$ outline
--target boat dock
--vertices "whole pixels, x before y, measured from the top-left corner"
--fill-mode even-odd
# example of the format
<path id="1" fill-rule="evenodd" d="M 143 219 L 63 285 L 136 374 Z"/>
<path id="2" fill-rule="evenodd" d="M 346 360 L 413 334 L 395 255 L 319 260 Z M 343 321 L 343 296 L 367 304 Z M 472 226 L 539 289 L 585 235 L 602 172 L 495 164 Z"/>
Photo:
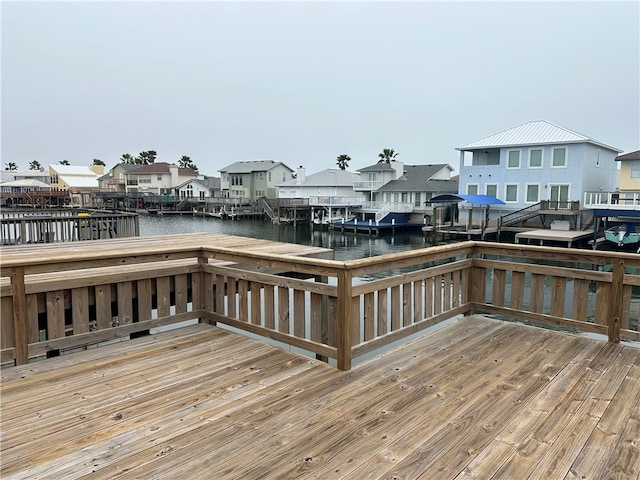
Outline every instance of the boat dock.
<path id="1" fill-rule="evenodd" d="M 639 473 L 640 349 L 476 316 L 464 318 L 419 339 L 365 361 L 346 373 L 320 362 L 220 328 L 201 324 L 2 371 L 2 477 L 16 479 L 36 478 L 187 478 L 196 475 L 215 479 L 264 478 L 430 478 L 605 478 L 636 479 Z"/>
<path id="2" fill-rule="evenodd" d="M 521 240 L 526 240 L 528 244 L 532 240 L 538 241 L 539 245 L 543 245 L 544 242 L 555 243 L 566 243 L 569 248 L 576 243 L 593 237 L 593 232 L 589 231 L 558 230 L 550 229 L 536 229 L 533 230 L 516 233 L 515 238 L 515 243 L 521 243 Z"/>
<path id="3" fill-rule="evenodd" d="M 371 235 L 377 235 L 381 233 L 388 232 L 394 233 L 394 232 L 402 230 L 420 230 L 424 224 L 407 222 L 390 222 L 367 220 L 349 220 L 351 221 L 337 222 L 328 224 L 328 230 L 336 230 L 345 232 L 364 233 Z"/>

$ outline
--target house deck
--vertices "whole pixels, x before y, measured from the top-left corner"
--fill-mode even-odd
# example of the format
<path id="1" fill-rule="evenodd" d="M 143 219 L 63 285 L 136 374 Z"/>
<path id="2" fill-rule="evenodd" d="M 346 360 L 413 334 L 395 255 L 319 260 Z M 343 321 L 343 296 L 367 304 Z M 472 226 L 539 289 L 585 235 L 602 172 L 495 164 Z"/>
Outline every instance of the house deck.
<path id="1" fill-rule="evenodd" d="M 349 371 L 340 371 L 324 363 L 212 326 L 201 324 L 2 370 L 2 478 L 174 478 L 398 478 L 505 478 L 638 478 L 640 471 L 640 349 L 472 315 L 457 320 L 425 336 L 363 362 Z"/>

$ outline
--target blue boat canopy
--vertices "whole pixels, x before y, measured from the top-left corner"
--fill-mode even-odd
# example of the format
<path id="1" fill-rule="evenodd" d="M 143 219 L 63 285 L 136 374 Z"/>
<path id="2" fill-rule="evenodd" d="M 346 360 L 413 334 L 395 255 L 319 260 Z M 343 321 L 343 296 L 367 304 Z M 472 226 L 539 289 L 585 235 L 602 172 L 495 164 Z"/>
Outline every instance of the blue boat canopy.
<path id="1" fill-rule="evenodd" d="M 466 201 L 474 205 L 485 205 L 506 204 L 501 200 L 500 200 L 495 197 L 487 195 L 452 194 L 445 194 L 443 195 L 439 195 L 432 198 L 427 202 L 432 203 L 442 203 Z"/>

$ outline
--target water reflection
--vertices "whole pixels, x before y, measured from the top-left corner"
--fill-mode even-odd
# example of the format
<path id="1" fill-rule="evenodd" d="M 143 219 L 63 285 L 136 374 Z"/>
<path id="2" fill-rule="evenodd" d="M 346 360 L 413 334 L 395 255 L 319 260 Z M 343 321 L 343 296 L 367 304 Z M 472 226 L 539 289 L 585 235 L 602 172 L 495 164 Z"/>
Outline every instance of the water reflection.
<path id="1" fill-rule="evenodd" d="M 427 247 L 429 245 L 420 231 L 388 233 L 374 236 L 358 233 L 312 229 L 310 225 L 275 225 L 269 221 L 255 220 L 244 220 L 236 221 L 187 216 L 160 215 L 162 216 L 140 216 L 140 236 L 158 235 L 178 233 L 194 233 L 207 232 L 248 237 L 329 248 L 334 250 L 336 260 L 347 260 L 363 258 Z"/>

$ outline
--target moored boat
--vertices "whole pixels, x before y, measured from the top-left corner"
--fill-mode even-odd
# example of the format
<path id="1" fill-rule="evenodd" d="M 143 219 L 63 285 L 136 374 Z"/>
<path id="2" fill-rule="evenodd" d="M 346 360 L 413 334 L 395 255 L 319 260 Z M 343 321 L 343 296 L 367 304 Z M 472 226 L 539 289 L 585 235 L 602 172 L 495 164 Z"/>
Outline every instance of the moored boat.
<path id="1" fill-rule="evenodd" d="M 606 230 L 605 230 L 604 234 L 607 241 L 614 243 L 621 247 L 638 244 L 638 251 L 640 251 L 640 233 L 636 227 L 636 224 L 630 222 L 626 223 L 620 224 Z"/>

